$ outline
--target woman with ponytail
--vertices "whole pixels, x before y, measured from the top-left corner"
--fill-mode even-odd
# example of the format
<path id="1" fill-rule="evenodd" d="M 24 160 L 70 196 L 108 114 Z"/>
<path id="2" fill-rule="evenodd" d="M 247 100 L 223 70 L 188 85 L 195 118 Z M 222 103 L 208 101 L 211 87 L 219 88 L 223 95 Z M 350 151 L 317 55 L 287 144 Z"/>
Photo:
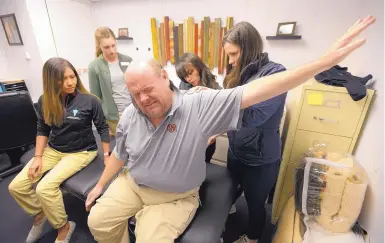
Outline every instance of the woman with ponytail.
<path id="1" fill-rule="evenodd" d="M 91 93 L 95 95 L 100 99 L 105 117 L 110 128 L 110 135 L 115 135 L 116 131 L 116 127 L 120 117 L 125 108 L 131 104 L 131 99 L 125 83 L 124 74 L 129 64 L 132 60 L 132 58 L 117 52 L 116 39 L 112 30 L 107 27 L 100 27 L 95 32 L 96 58 L 88 67 L 89 83 Z"/>

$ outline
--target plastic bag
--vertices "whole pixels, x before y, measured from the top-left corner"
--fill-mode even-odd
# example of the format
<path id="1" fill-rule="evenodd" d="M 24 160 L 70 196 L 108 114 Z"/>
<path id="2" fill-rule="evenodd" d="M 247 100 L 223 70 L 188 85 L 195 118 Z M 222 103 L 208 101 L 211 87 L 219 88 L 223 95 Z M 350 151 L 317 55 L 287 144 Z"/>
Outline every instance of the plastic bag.
<path id="1" fill-rule="evenodd" d="M 306 218 L 304 219 L 307 229 L 304 235 L 302 243 L 363 243 L 367 242 L 363 233 L 358 233 L 351 231 L 346 232 L 342 233 L 335 233 L 325 230 L 320 224 L 313 220 L 307 220 Z"/>
<path id="2" fill-rule="evenodd" d="M 356 222 L 361 210 L 369 180 L 365 171 L 352 155 L 337 153 L 332 153 L 328 151 L 327 144 L 323 143 L 316 143 L 306 154 L 302 162 L 296 171 L 295 180 L 295 201 L 296 209 L 305 215 L 313 218 L 325 229 L 332 232 L 339 233 L 348 232 Z"/>

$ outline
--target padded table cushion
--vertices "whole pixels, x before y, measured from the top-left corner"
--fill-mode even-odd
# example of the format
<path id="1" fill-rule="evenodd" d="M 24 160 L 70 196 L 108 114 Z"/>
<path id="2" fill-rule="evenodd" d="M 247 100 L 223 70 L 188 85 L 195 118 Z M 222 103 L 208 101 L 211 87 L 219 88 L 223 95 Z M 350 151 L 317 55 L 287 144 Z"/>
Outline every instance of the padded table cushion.
<path id="1" fill-rule="evenodd" d="M 200 190 L 200 197 L 202 204 L 199 208 L 192 222 L 181 237 L 176 241 L 183 243 L 219 243 L 222 235 L 229 212 L 236 192 L 236 188 L 228 172 L 227 168 L 217 165 L 207 163 L 206 179 Z M 62 189 L 69 192 L 80 199 L 85 200 L 90 190 L 95 186 L 101 175 L 104 169 L 103 152 L 99 149 L 97 157 L 85 168 L 68 179 L 61 185 Z M 33 157 L 35 149 L 31 149 L 22 156 L 21 161 L 24 165 Z M 98 148 L 101 148 L 99 135 L 95 134 L 96 139 L 98 144 Z M 115 145 L 115 141 L 111 140 L 111 149 Z"/>
<path id="2" fill-rule="evenodd" d="M 206 179 L 200 190 L 200 197 L 202 204 L 198 210 L 192 222 L 178 241 L 182 243 L 219 243 L 220 241 L 233 200 L 236 194 L 236 187 L 229 174 L 227 168 L 218 165 L 207 163 L 207 174 Z"/>
<path id="3" fill-rule="evenodd" d="M 35 148 L 33 148 L 27 151 L 21 156 L 20 160 L 21 164 L 22 164 L 26 165 L 33 157 L 35 153 Z"/>

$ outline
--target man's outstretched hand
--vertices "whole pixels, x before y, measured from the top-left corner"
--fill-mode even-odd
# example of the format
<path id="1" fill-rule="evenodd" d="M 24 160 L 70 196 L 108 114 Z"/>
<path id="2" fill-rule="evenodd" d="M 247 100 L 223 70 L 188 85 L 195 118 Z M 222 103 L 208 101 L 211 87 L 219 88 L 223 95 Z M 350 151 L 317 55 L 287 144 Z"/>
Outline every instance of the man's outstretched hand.
<path id="1" fill-rule="evenodd" d="M 192 88 L 190 88 L 187 92 L 187 94 L 199 93 L 200 91 L 205 90 L 206 90 L 210 89 L 204 86 L 196 86 Z"/>
<path id="2" fill-rule="evenodd" d="M 332 66 L 336 65 L 346 58 L 352 52 L 360 47 L 366 42 L 365 38 L 357 39 L 359 40 L 354 40 L 358 35 L 376 21 L 376 18 L 372 16 L 369 16 L 363 19 L 360 19 L 354 23 L 342 37 L 336 41 L 322 58 L 322 60 L 325 64 L 327 66 L 331 68 Z"/>

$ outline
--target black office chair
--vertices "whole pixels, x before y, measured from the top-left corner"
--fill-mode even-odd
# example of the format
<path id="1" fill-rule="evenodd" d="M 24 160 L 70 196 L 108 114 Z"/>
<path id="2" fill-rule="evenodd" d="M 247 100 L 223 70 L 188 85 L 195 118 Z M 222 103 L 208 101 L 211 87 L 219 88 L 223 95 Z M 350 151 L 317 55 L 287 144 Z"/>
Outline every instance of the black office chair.
<path id="1" fill-rule="evenodd" d="M 11 166 L 0 172 L 0 181 L 4 177 L 10 174 L 21 170 L 24 165 L 20 163 L 20 159 L 24 151 L 34 144 L 36 139 L 37 119 L 36 113 L 30 96 L 27 91 L 13 91 L 11 92 L 4 92 L 0 93 L 0 153 L 6 153 L 9 157 L 11 161 Z"/>

